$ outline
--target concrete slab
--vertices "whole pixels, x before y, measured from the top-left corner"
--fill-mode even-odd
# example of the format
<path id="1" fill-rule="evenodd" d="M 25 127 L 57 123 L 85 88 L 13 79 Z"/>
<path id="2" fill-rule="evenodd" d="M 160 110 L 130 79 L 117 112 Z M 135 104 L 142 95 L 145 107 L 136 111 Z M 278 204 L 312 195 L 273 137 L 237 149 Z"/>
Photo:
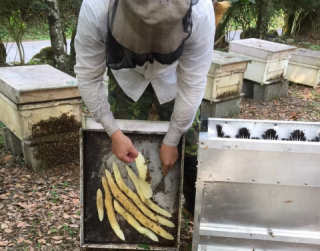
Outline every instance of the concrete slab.
<path id="1" fill-rule="evenodd" d="M 266 85 L 262 85 L 258 83 L 248 80 L 244 80 L 243 88 L 243 92 L 247 98 L 251 98 L 258 101 L 268 101 L 279 98 L 288 96 L 288 89 L 289 81 L 283 79 L 278 81 L 271 84 Z"/>
<path id="2" fill-rule="evenodd" d="M 5 128 L 0 128 L 0 133 L 4 140 L 4 146 L 6 150 L 11 152 L 14 155 L 19 156 L 23 154 L 21 142 L 18 137 L 16 137 L 14 133 L 11 132 L 8 128 L 4 127 Z"/>
<path id="3" fill-rule="evenodd" d="M 212 102 L 204 100 L 203 100 L 200 107 L 200 117 L 201 121 L 205 121 L 209 118 L 217 117 L 215 118 L 228 118 L 238 116 L 240 113 L 240 109 L 241 97 L 238 97 L 227 100 L 226 100 L 219 102 Z"/>

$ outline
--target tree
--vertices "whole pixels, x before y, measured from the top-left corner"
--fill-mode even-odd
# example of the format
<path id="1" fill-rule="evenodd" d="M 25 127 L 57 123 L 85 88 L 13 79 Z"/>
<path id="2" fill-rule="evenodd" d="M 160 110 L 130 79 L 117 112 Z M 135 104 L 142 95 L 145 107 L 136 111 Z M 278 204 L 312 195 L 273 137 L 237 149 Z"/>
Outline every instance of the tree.
<path id="1" fill-rule="evenodd" d="M 26 29 L 26 25 L 22 18 L 20 10 L 16 10 L 18 11 L 13 11 L 10 17 L 8 17 L 8 21 L 6 25 L 7 28 L 11 37 L 12 37 L 15 42 L 17 46 L 20 59 L 20 63 L 23 64 L 25 63 L 25 53 L 24 48 L 22 42 Z"/>
<path id="2" fill-rule="evenodd" d="M 62 26 L 61 18 L 57 0 L 45 0 L 46 5 L 47 3 L 48 9 L 48 21 L 50 33 L 51 46 L 53 50 L 54 54 L 54 59 L 58 69 L 63 70 L 61 71 L 66 71 L 68 60 L 67 50 L 66 46 L 64 42 L 65 41 Z"/>
<path id="3" fill-rule="evenodd" d="M 286 13 L 285 18 L 284 34 L 288 36 L 300 35 L 303 36 L 316 36 L 319 40 L 320 36 L 319 34 L 320 32 L 320 1 L 316 0 L 294 0 L 296 1 L 286 0 L 278 1 L 274 0 L 274 4 L 276 4 L 279 8 L 283 8 L 285 13 Z"/>
<path id="4" fill-rule="evenodd" d="M 1 41 L 1 36 L 0 38 L 0 66 L 2 66 L 6 64 L 6 56 L 7 58 L 6 48 L 2 40 Z"/>
<path id="5" fill-rule="evenodd" d="M 257 20 L 255 29 L 255 33 L 257 34 L 260 39 L 265 39 L 267 34 L 268 34 L 270 21 L 274 10 L 272 1 L 268 0 L 256 0 L 256 6 Z"/>

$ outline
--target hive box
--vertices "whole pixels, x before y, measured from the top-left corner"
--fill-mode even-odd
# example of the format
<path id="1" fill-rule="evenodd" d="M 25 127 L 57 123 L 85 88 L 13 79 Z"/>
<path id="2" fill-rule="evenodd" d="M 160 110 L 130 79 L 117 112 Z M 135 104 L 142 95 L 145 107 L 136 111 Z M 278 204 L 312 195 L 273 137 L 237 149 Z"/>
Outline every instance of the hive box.
<path id="1" fill-rule="evenodd" d="M 105 174 L 103 169 L 108 169 L 112 174 L 112 162 L 116 161 L 124 181 L 132 190 L 136 192 L 127 176 L 124 166 L 125 164 L 116 159 L 112 152 L 111 141 L 100 123 L 96 123 L 91 117 L 84 118 L 80 136 L 80 198 L 81 208 L 80 235 L 80 246 L 83 248 L 108 248 L 114 250 L 149 250 L 180 251 L 180 238 L 182 206 L 184 159 L 184 137 L 179 145 L 179 157 L 175 165 L 170 171 L 167 176 L 163 177 L 161 169 L 162 167 L 159 155 L 159 151 L 163 138 L 169 127 L 169 123 L 164 121 L 122 120 L 116 120 L 119 127 L 132 141 L 139 152 L 141 152 L 147 161 L 148 170 L 148 174 L 153 192 L 152 200 L 163 208 L 169 211 L 173 215 L 168 219 L 175 224 L 175 228 L 162 227 L 174 236 L 174 240 L 167 240 L 159 237 L 159 242 L 155 242 L 139 233 L 124 220 L 125 219 L 116 213 L 119 224 L 125 236 L 125 241 L 121 241 L 114 233 L 106 215 L 102 222 L 99 221 L 96 208 L 96 192 L 98 188 L 102 189 L 101 179 Z M 135 163 L 130 163 L 129 165 L 136 173 L 136 168 Z"/>
<path id="2" fill-rule="evenodd" d="M 196 204 L 194 216 L 193 243 L 193 251 L 224 250 L 276 250 L 311 251 L 320 250 L 320 167 L 320 123 L 222 119 L 209 119 L 207 132 L 200 132 L 196 189 Z"/>
<path id="3" fill-rule="evenodd" d="M 320 83 L 320 51 L 315 51 L 301 48 L 292 53 L 291 57 L 289 61 L 288 69 L 286 75 L 286 79 L 292 82 L 309 86 L 316 88 Z"/>
<path id="4" fill-rule="evenodd" d="M 81 101 L 76 81 L 74 78 L 48 65 L 35 65 L 33 66 L 0 67 L 0 121 L 4 123 L 8 130 L 4 131 L 5 133 L 6 142 L 15 142 L 15 144 L 6 144 L 7 149 L 12 151 L 16 155 L 23 154 L 26 165 L 34 169 L 38 169 L 46 166 L 51 163 L 46 163 L 36 158 L 36 150 L 39 142 L 50 145 L 55 145 L 51 138 L 48 142 L 44 139 L 39 141 L 32 138 L 32 130 L 33 126 L 41 121 L 45 121 L 51 118 L 59 118 L 64 114 L 74 117 L 76 121 L 81 122 Z M 67 136 L 72 132 L 66 131 L 64 135 Z M 55 140 L 66 139 L 61 137 Z M 60 151 L 69 151 L 65 148 Z M 55 135 L 45 135 L 49 137 Z"/>
<path id="5" fill-rule="evenodd" d="M 223 100 L 227 98 L 229 99 L 233 97 L 239 97 L 241 93 L 244 75 L 245 70 L 246 71 L 248 63 L 250 62 L 250 59 L 243 57 L 238 56 L 231 53 L 224 52 L 218 51 L 214 51 L 214 54 L 211 66 L 209 72 L 207 76 L 207 83 L 205 95 L 204 99 L 209 101 L 216 102 Z"/>
<path id="6" fill-rule="evenodd" d="M 1 67 L 0 70 L 0 119 L 20 140 L 24 140 L 30 138 L 32 131 L 32 126 L 42 120 L 46 120 L 52 117 L 58 117 L 65 113 L 74 116 L 76 120 L 81 121 L 81 101 L 76 81 L 74 78 L 48 65 L 35 65 L 33 66 Z"/>
<path id="7" fill-rule="evenodd" d="M 273 42 L 253 38 L 240 40 L 232 41 L 230 43 L 229 51 L 243 56 L 248 56 L 252 61 L 248 66 L 244 78 L 261 84 L 268 84 L 276 82 L 284 76 L 286 72 L 290 55 L 296 48 L 295 47 Z"/>

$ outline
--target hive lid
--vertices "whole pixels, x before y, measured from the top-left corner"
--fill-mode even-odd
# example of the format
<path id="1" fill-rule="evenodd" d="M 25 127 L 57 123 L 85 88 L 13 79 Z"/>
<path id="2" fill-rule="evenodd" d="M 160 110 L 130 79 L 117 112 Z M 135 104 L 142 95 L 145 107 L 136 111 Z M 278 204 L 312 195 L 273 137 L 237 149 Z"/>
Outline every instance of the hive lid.
<path id="1" fill-rule="evenodd" d="M 223 65 L 227 65 L 239 63 L 247 63 L 251 61 L 249 58 L 238 55 L 234 53 L 228 52 L 224 52 L 215 50 L 213 56 L 213 58 L 212 63 L 215 64 L 223 66 Z"/>
<path id="2" fill-rule="evenodd" d="M 273 55 L 278 54 L 285 52 L 291 52 L 296 49 L 296 47 L 278 43 L 268 41 L 254 38 L 248 38 L 250 39 L 235 40 L 230 42 L 230 51 L 233 52 L 239 53 L 243 55 L 250 56 L 258 58 L 266 59 L 273 56 Z"/>
<path id="3" fill-rule="evenodd" d="M 294 62 L 313 66 L 320 67 L 320 51 L 311 50 L 309 49 L 300 48 L 293 52 L 291 56 L 290 62 Z"/>
<path id="4" fill-rule="evenodd" d="M 34 65 L 30 66 L 4 67 L 0 67 L 0 91 L 12 101 L 17 104 L 40 102 L 80 97 L 76 81 L 76 79 L 60 71 L 49 65 Z"/>

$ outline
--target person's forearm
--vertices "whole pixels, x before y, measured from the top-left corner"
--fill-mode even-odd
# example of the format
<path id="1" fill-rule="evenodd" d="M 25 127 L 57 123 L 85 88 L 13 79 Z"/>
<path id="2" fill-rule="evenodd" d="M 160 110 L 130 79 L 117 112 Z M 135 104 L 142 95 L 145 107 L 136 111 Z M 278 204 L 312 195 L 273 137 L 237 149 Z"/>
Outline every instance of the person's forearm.
<path id="1" fill-rule="evenodd" d="M 188 39 L 185 44 L 183 53 L 179 61 L 177 72 L 178 78 L 178 86 L 177 95 L 171 120 L 169 130 L 164 139 L 164 143 L 171 146 L 177 145 L 179 142 L 182 134 L 188 130 L 191 126 L 201 102 L 204 95 L 206 84 L 208 71 L 212 60 L 213 52 L 215 27 L 214 24 L 214 14 L 211 1 L 203 1 L 198 3 L 198 7 L 202 7 L 198 14 L 202 16 L 195 17 L 194 22 L 193 31 L 191 35 Z"/>
<path id="2" fill-rule="evenodd" d="M 104 128 L 110 137 L 119 128 L 115 120 L 111 111 L 110 110 L 110 106 L 107 99 L 107 90 L 105 86 L 102 81 L 102 78 L 91 80 L 82 80 L 78 78 L 79 88 L 81 96 L 84 102 L 88 109 L 92 114 L 97 122 L 101 123 Z"/>
<path id="3" fill-rule="evenodd" d="M 200 82 L 199 85 L 192 87 L 188 87 L 184 84 L 179 84 L 185 87 L 182 89 L 178 88 L 178 93 L 175 102 L 174 109 L 170 123 L 169 129 L 164 139 L 163 143 L 170 146 L 174 146 L 178 145 L 182 135 L 191 127 L 204 94 L 205 86 L 205 79 L 199 79 Z"/>

